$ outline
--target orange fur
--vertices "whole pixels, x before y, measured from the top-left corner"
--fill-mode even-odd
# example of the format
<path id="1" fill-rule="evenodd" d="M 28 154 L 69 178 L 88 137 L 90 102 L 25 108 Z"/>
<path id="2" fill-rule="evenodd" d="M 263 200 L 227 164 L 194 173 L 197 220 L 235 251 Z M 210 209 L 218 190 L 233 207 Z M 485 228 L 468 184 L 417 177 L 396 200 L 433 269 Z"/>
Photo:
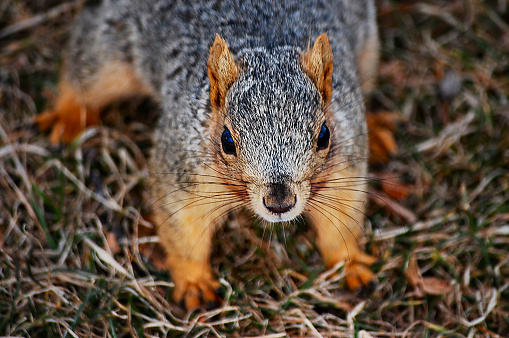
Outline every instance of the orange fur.
<path id="1" fill-rule="evenodd" d="M 166 196 L 159 201 L 160 205 L 172 205 L 172 210 L 179 210 L 173 214 L 163 207 L 157 209 L 153 215 L 161 245 L 165 248 L 167 255 L 166 263 L 175 284 L 174 295 L 174 301 L 184 301 L 186 309 L 192 309 L 211 302 L 216 303 L 221 299 L 215 292 L 220 285 L 212 272 L 210 261 L 211 241 L 216 225 L 221 223 L 222 214 L 232 206 L 232 202 L 224 202 L 225 194 L 231 194 L 218 179 L 216 184 L 210 184 L 216 174 L 212 169 L 206 168 L 200 174 L 195 188 L 190 194 L 182 191 L 169 194 L 162 188 L 153 195 L 158 196 Z M 164 186 L 159 180 L 157 186 Z"/>
<path id="2" fill-rule="evenodd" d="M 74 83 L 63 79 L 59 85 L 59 95 L 54 109 L 47 111 L 36 117 L 35 121 L 41 130 L 52 128 L 50 139 L 51 143 L 56 144 L 62 141 L 68 144 L 83 131 L 87 126 L 98 125 L 100 112 L 108 105 L 118 100 L 137 95 L 150 95 L 151 91 L 136 75 L 131 66 L 125 63 L 115 61 L 104 65 L 94 78 L 89 80 L 87 85 L 82 88 Z"/>
<path id="3" fill-rule="evenodd" d="M 310 219 L 317 233 L 317 244 L 327 268 L 331 268 L 341 261 L 346 261 L 346 284 L 351 289 L 356 289 L 374 279 L 374 274 L 366 267 L 376 262 L 375 258 L 364 253 L 360 248 L 361 243 L 359 241 L 363 235 L 364 207 L 362 201 L 366 200 L 363 196 L 364 185 L 354 185 L 347 182 L 345 189 L 330 186 L 324 194 L 327 194 L 327 200 L 334 200 L 340 202 L 322 204 L 315 202 L 320 207 L 309 209 Z M 345 176 L 338 173 L 329 178 L 334 182 L 341 182 L 341 178 L 356 177 L 355 173 L 348 173 L 344 170 L 339 171 Z"/>

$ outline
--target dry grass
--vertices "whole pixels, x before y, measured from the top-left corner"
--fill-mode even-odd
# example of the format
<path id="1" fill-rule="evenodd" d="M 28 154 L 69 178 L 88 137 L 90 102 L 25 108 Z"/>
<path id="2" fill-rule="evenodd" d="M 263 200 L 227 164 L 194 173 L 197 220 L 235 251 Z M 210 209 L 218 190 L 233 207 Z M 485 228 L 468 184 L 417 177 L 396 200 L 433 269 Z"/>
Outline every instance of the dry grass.
<path id="1" fill-rule="evenodd" d="M 35 1 L 5 0 L 0 3 L 0 217 L 0 335 L 44 337 L 49 336 L 190 336 L 268 337 L 393 336 L 419 337 L 423 336 L 486 337 L 509 336 L 509 91 L 509 1 L 449 0 L 427 2 L 378 0 L 380 28 L 383 46 L 378 86 L 369 103 L 370 110 L 397 112 L 399 119 L 396 135 L 400 150 L 390 164 L 373 168 L 374 177 L 398 177 L 408 197 L 398 201 L 393 193 L 382 202 L 374 197 L 367 210 L 374 231 L 367 246 L 383 260 L 376 268 L 378 283 L 371 289 L 356 295 L 337 287 L 344 279 L 324 271 L 308 228 L 274 231 L 270 243 L 262 240 L 262 231 L 243 216 L 228 222 L 215 238 L 213 265 L 226 288 L 227 304 L 217 310 L 185 315 L 171 301 L 172 280 L 143 259 L 138 248 L 140 241 L 153 241 L 153 237 L 137 236 L 137 230 L 151 226 L 139 217 L 147 194 L 145 156 L 150 143 L 150 127 L 138 121 L 124 121 L 121 126 L 93 128 L 68 148 L 49 147 L 47 136 L 38 132 L 30 122 L 55 94 L 61 50 L 76 7 L 74 2 L 61 7 L 58 0 Z M 377 195 L 388 190 L 374 181 L 370 189 Z"/>

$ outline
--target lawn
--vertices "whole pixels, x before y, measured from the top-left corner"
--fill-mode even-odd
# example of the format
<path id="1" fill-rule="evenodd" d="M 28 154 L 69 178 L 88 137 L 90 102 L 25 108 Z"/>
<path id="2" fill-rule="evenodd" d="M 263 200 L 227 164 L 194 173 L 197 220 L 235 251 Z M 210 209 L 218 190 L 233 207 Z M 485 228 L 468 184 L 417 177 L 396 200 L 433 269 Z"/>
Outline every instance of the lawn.
<path id="1" fill-rule="evenodd" d="M 47 135 L 34 127 L 33 118 L 55 99 L 62 52 L 70 26 L 83 1 L 37 0 L 3 0 L 0 4 L 0 336 L 135 337 L 183 336 L 270 337 L 508 337 L 509 329 L 509 1 L 453 0 L 431 1 L 377 1 L 382 49 L 376 88 L 365 101 L 371 118 L 377 119 L 382 130 L 373 130 L 381 156 L 393 150 L 388 162 L 371 164 L 366 226 L 366 250 L 381 259 L 374 267 L 376 282 L 357 293 L 345 289 L 343 272 L 325 271 L 314 243 L 312 230 L 303 223 L 294 228 L 279 227 L 268 233 L 242 213 L 230 219 L 215 236 L 212 265 L 225 289 L 225 304 L 215 310 L 187 313 L 171 301 L 172 280 L 162 268 L 152 224 L 146 219 L 151 207 L 146 203 L 149 189 L 147 162 L 156 107 L 149 101 L 126 102 L 107 109 L 101 126 L 92 128 L 68 146 L 51 146 Z M 389 144 L 393 135 L 398 149 Z"/>

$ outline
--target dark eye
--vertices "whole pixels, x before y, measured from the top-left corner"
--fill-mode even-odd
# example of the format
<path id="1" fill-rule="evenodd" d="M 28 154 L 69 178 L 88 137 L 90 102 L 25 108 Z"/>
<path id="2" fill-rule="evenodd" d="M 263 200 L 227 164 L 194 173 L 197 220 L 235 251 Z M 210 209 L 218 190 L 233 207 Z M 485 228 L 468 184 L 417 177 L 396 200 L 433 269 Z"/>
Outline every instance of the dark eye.
<path id="1" fill-rule="evenodd" d="M 236 147 L 234 143 L 233 139 L 229 130 L 225 127 L 225 129 L 222 135 L 221 140 L 222 147 L 223 151 L 227 154 L 234 155 L 236 156 Z"/>
<path id="2" fill-rule="evenodd" d="M 330 134 L 329 130 L 325 124 L 324 123 L 321 127 L 321 129 L 318 137 L 317 146 L 317 150 L 322 150 L 327 148 L 329 144 Z"/>

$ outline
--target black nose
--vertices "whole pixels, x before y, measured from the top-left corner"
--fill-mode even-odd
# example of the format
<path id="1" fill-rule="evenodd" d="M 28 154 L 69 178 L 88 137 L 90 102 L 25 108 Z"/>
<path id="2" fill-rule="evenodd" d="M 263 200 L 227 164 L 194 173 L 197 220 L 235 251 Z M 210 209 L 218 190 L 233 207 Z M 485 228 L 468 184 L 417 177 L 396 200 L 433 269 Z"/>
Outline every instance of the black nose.
<path id="1" fill-rule="evenodd" d="M 281 214 L 285 213 L 289 211 L 295 206 L 297 199 L 296 195 L 284 184 L 278 183 L 276 184 L 270 184 L 268 193 L 263 197 L 263 202 L 265 207 L 272 213 L 277 214 Z"/>

